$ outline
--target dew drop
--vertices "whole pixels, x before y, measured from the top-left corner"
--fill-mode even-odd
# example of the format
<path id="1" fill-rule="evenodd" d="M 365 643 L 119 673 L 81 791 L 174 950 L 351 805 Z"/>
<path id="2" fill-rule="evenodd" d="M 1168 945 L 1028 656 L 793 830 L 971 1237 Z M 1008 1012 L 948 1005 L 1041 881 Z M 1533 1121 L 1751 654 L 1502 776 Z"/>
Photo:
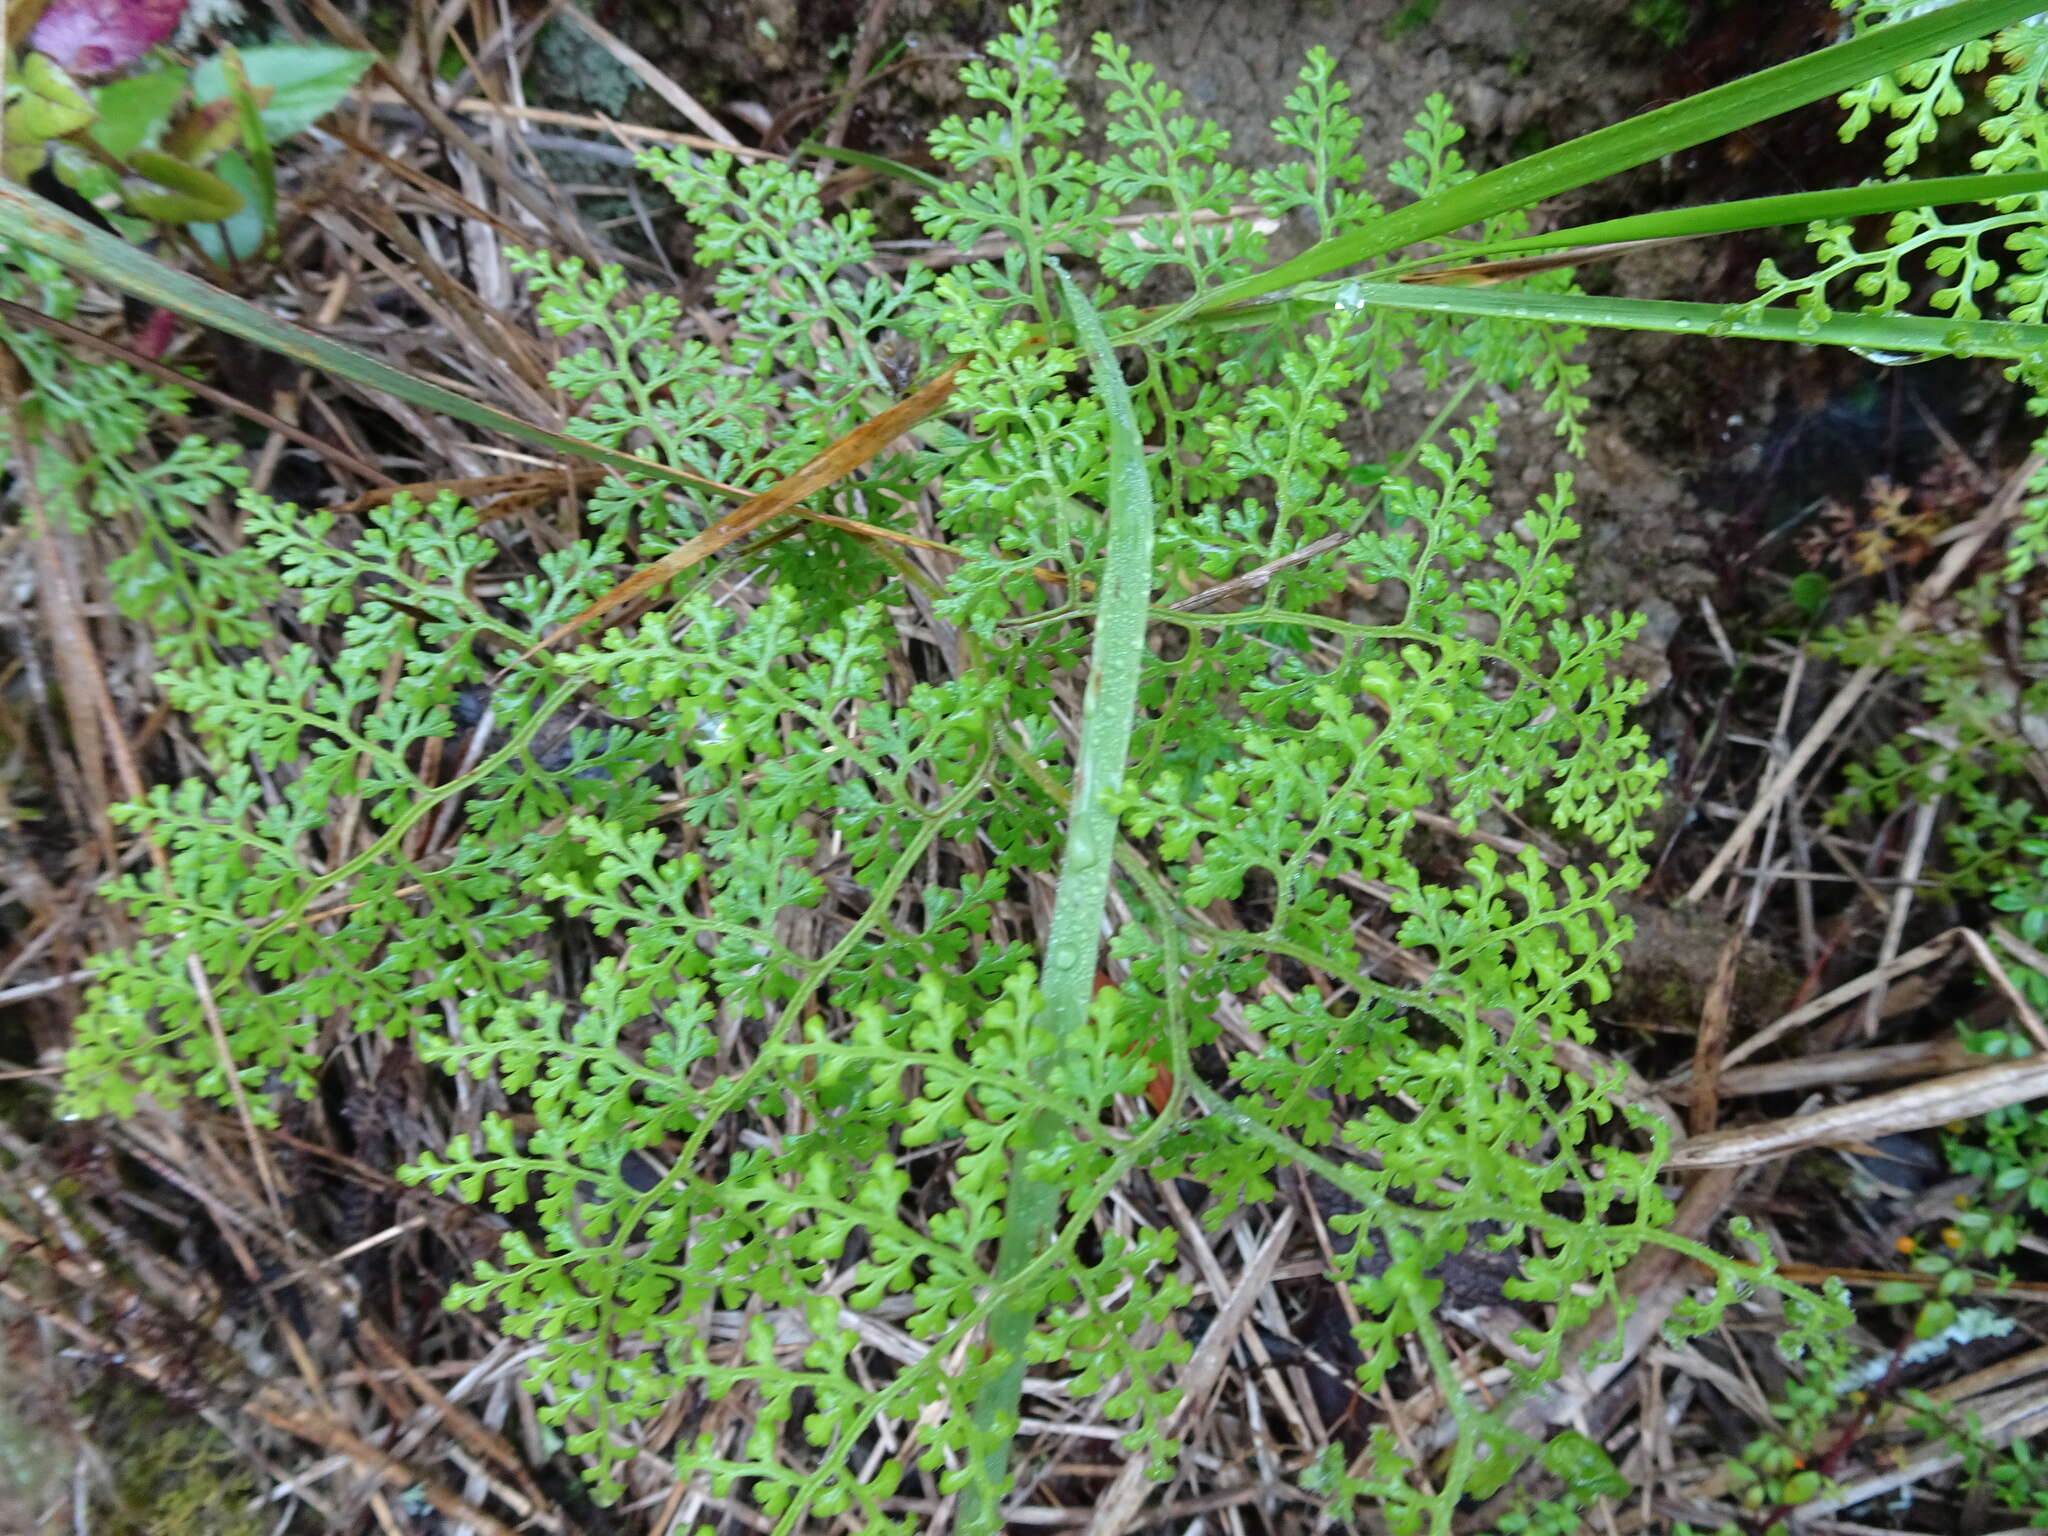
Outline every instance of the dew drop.
<path id="1" fill-rule="evenodd" d="M 1936 354 L 1917 352 L 1904 352 L 1862 347 L 1850 347 L 1854 354 L 1876 365 L 1888 367 L 1908 366 L 1929 361 Z"/>

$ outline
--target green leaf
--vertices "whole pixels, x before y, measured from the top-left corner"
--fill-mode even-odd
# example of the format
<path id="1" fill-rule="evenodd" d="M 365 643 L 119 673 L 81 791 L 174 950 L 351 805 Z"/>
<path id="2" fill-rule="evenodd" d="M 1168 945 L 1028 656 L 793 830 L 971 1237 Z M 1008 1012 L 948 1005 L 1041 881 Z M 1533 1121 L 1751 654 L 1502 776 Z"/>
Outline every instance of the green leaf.
<path id="1" fill-rule="evenodd" d="M 1825 607 L 1831 595 L 1831 584 L 1826 576 L 1817 571 L 1805 571 L 1794 577 L 1789 586 L 1788 595 L 1796 608 L 1809 619 L 1816 618 Z"/>
<path id="2" fill-rule="evenodd" d="M 212 167 L 214 173 L 243 200 L 242 205 L 227 219 L 193 224 L 189 232 L 210 258 L 223 265 L 254 258 L 263 250 L 266 238 L 265 220 L 260 208 L 263 187 L 247 159 L 239 151 L 222 154 Z"/>
<path id="3" fill-rule="evenodd" d="M 229 99 L 233 102 L 242 128 L 242 140 L 247 158 L 251 196 L 258 219 L 262 244 L 274 242 L 277 232 L 275 164 L 271 138 L 259 117 L 264 105 L 275 97 L 273 88 L 255 86 L 248 77 L 241 55 L 233 47 L 224 48 L 220 56 L 226 69 Z"/>
<path id="4" fill-rule="evenodd" d="M 197 164 L 210 159 L 231 147 L 243 133 L 243 122 L 236 104 L 228 99 L 195 105 L 178 115 L 166 129 L 158 147 L 167 155 Z"/>
<path id="5" fill-rule="evenodd" d="M 187 71 L 181 67 L 165 67 L 103 85 L 94 93 L 100 119 L 93 128 L 93 138 L 114 157 L 121 160 L 142 146 L 156 128 L 165 122 L 187 86 Z"/>
<path id="6" fill-rule="evenodd" d="M 374 55 L 344 48 L 288 44 L 242 49 L 240 56 L 252 88 L 272 92 L 260 113 L 262 127 L 273 146 L 301 133 L 336 108 L 374 61 Z M 203 61 L 193 69 L 191 83 L 194 99 L 202 103 L 224 99 L 230 94 L 225 60 L 218 56 Z"/>
<path id="7" fill-rule="evenodd" d="M 1060 1071 L 1064 1057 L 1084 1051 L 1104 910 L 1119 832 L 1115 803 L 1123 784 L 1136 712 L 1153 579 L 1154 498 L 1132 397 L 1098 315 L 1087 298 L 1061 270 L 1057 275 L 1063 302 L 1091 362 L 1095 385 L 1108 425 L 1108 539 L 1100 578 L 1076 776 L 1041 980 L 1045 1003 L 1041 1018 L 1051 1052 L 1048 1070 Z M 1059 1185 L 1031 1172 L 1027 1162 L 1062 1138 L 1065 1128 L 1043 1112 L 1033 1119 L 1015 1169 L 995 1277 L 1008 1281 L 1041 1258 L 1060 1205 Z M 973 1408 L 977 1422 L 991 1428 L 1016 1411 L 1026 1364 L 1024 1342 L 1036 1320 L 1035 1310 L 1011 1305 L 995 1313 L 988 1336 L 1000 1372 Z M 986 1459 L 963 1513 L 963 1530 L 994 1530 L 997 1515 L 989 1500 L 1007 1476 L 1007 1446 Z"/>
<path id="8" fill-rule="evenodd" d="M 28 53 L 23 60 L 17 77 L 21 87 L 5 114 L 8 137 L 40 142 L 75 132 L 93 122 L 96 113 L 92 103 L 57 65 L 40 53 Z"/>
<path id="9" fill-rule="evenodd" d="M 878 155 L 807 139 L 797 150 L 798 156 L 818 156 L 834 160 L 852 167 L 867 170 L 881 178 L 897 180 L 929 192 L 944 192 L 946 183 L 942 179 L 924 171 Z"/>
<path id="10" fill-rule="evenodd" d="M 1554 1435 L 1544 1446 L 1540 1459 L 1546 1470 L 1563 1481 L 1568 1492 L 1577 1500 L 1589 1502 L 1597 1498 L 1624 1498 L 1632 1491 L 1631 1482 L 1621 1475 L 1606 1450 L 1587 1436 L 1576 1431 L 1567 1430 Z"/>
<path id="11" fill-rule="evenodd" d="M 166 223 L 180 224 L 223 219 L 239 211 L 244 205 L 243 195 L 215 174 L 157 151 L 139 149 L 129 157 L 129 168 L 163 190 L 130 186 L 124 192 L 127 205 L 138 214 Z"/>
<path id="12" fill-rule="evenodd" d="M 1959 1309 L 1954 1301 L 1946 1298 L 1938 1298 L 1929 1301 L 1921 1308 L 1915 1319 L 1913 1327 L 1914 1337 L 1923 1340 L 1933 1339 L 1955 1324 Z"/>
<path id="13" fill-rule="evenodd" d="M 1818 1496 L 1826 1484 L 1821 1473 L 1809 1469 L 1797 1471 L 1785 1480 L 1779 1491 L 1779 1502 L 1788 1505 L 1799 1505 Z"/>

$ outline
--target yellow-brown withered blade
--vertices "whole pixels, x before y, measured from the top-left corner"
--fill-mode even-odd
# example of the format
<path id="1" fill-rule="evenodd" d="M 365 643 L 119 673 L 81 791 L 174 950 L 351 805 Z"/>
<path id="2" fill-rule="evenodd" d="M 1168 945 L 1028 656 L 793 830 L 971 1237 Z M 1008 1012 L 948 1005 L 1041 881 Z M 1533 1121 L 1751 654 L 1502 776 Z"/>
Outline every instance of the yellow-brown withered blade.
<path id="1" fill-rule="evenodd" d="M 1428 286 L 1485 286 L 1554 269 L 1569 267 L 1698 238 L 1691 234 L 1643 240 L 1619 241 L 1448 267 L 1427 268 L 1398 275 L 1397 282 Z"/>
<path id="2" fill-rule="evenodd" d="M 964 361 L 955 363 L 911 395 L 841 437 L 789 477 L 737 507 L 660 560 L 638 570 L 573 617 L 558 626 L 521 656 L 522 660 L 666 582 L 866 464 L 893 441 L 942 408 L 952 392 Z M 862 528 L 863 532 L 882 535 L 885 530 Z"/>

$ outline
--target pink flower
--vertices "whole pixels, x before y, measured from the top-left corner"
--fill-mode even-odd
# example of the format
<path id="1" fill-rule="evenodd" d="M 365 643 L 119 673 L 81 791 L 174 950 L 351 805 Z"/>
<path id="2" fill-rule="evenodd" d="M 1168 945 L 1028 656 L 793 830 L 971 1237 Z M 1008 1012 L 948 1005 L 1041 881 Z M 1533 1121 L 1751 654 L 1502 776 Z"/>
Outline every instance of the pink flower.
<path id="1" fill-rule="evenodd" d="M 52 0 L 29 35 L 29 47 L 44 54 L 76 78 L 91 79 L 106 76 L 134 64 L 152 48 L 171 38 L 186 7 L 187 0 Z"/>

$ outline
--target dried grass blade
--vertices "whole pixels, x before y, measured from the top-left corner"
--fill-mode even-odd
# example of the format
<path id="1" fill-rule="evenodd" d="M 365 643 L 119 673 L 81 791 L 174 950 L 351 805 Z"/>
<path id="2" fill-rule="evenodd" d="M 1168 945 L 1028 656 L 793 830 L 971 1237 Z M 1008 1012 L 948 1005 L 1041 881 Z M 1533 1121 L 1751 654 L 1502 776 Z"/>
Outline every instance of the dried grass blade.
<path id="1" fill-rule="evenodd" d="M 942 408 L 951 395 L 963 363 L 956 362 L 918 391 L 842 436 L 792 475 L 741 505 L 659 560 L 639 570 L 537 642 L 525 655 L 544 650 L 587 624 L 667 582 L 870 461 L 890 443 Z M 885 530 L 862 527 L 863 532 L 885 536 Z"/>
<path id="2" fill-rule="evenodd" d="M 530 178 L 519 175 L 495 153 L 477 141 L 419 85 L 394 68 L 360 28 L 328 0 L 307 0 L 309 10 L 322 27 L 344 46 L 375 55 L 374 76 L 384 81 L 441 137 L 450 149 L 466 157 L 491 177 L 505 197 L 517 203 L 541 224 L 562 248 L 582 257 L 592 267 L 602 266 L 605 259 L 578 221 L 545 195 Z"/>
<path id="3" fill-rule="evenodd" d="M 479 507 L 479 521 L 484 521 L 483 504 L 511 496 L 560 495 L 589 489 L 603 480 L 607 472 L 601 465 L 574 464 L 492 475 L 450 478 L 385 485 L 329 509 L 337 516 L 358 516 L 388 505 L 402 495 L 425 504 L 446 493 Z"/>

